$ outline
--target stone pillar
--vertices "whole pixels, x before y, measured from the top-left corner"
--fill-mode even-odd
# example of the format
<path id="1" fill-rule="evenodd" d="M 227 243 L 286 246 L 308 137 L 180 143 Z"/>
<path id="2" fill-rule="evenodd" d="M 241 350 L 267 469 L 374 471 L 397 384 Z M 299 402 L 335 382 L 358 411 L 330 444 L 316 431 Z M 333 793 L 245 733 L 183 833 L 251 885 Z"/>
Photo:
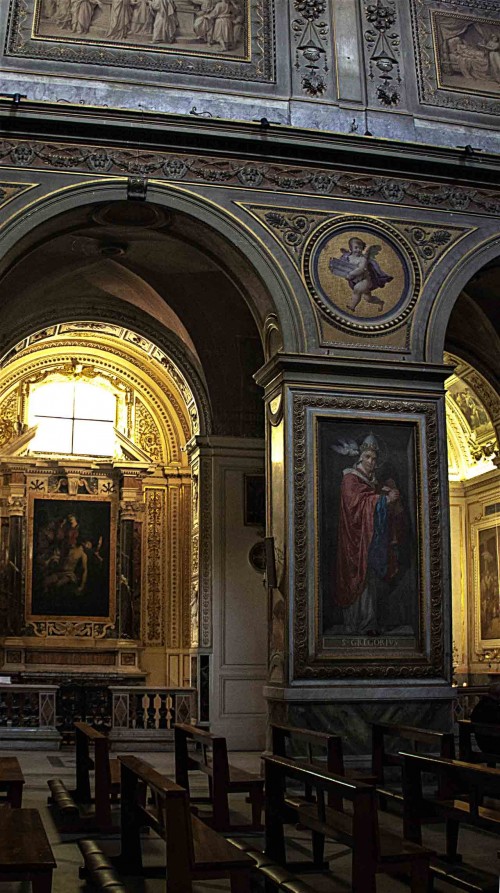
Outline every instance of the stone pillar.
<path id="1" fill-rule="evenodd" d="M 451 672 L 449 512 L 443 382 L 450 370 L 441 366 L 356 360 L 355 367 L 342 358 L 317 358 L 277 355 L 260 370 L 257 381 L 265 388 L 269 482 L 268 534 L 274 538 L 277 573 L 276 588 L 270 591 L 270 653 L 266 693 L 271 717 L 338 732 L 347 739 L 347 753 L 368 753 L 370 737 L 369 721 L 382 719 L 446 729 L 451 723 Z"/>

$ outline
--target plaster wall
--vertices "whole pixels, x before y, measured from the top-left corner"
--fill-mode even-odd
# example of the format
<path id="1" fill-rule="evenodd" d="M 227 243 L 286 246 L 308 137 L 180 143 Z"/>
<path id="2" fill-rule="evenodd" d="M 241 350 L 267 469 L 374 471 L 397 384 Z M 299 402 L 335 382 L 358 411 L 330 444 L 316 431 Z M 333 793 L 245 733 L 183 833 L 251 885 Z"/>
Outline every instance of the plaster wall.
<path id="1" fill-rule="evenodd" d="M 214 502 L 213 507 L 214 526 L 213 555 L 213 645 L 211 727 L 213 733 L 226 736 L 231 749 L 258 749 L 264 746 L 266 708 L 262 690 L 266 678 L 267 646 L 266 590 L 263 586 L 263 574 L 256 571 L 250 564 L 248 558 L 249 551 L 261 538 L 263 531 L 244 524 L 244 474 L 263 473 L 263 445 L 258 443 L 252 448 L 242 442 L 213 457 Z"/>

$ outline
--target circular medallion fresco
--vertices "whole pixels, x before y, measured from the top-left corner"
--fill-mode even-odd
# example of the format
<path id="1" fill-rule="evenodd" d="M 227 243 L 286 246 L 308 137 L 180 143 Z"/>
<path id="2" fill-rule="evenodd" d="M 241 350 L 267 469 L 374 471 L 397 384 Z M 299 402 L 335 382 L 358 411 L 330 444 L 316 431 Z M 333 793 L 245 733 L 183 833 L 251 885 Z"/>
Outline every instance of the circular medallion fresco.
<path id="1" fill-rule="evenodd" d="M 410 312 L 418 296 L 419 264 L 410 254 L 407 246 L 403 245 L 401 236 L 387 228 L 378 228 L 370 221 L 357 218 L 339 223 L 322 224 L 310 238 L 304 257 L 306 280 L 315 301 L 323 313 L 348 330 L 359 329 L 384 330 L 400 323 Z"/>

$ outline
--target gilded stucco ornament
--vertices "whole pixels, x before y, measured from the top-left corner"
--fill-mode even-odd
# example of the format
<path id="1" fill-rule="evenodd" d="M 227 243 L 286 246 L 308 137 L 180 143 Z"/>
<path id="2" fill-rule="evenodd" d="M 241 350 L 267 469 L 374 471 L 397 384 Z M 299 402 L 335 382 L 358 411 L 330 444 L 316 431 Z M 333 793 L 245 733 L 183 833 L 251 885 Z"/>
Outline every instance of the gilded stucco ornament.
<path id="1" fill-rule="evenodd" d="M 296 44 L 295 63 L 296 70 L 301 73 L 301 86 L 303 91 L 312 98 L 321 97 L 327 89 L 327 81 L 326 76 L 329 70 L 327 52 L 329 29 L 327 22 L 324 18 L 327 14 L 327 0 L 293 0 L 293 8 L 298 17 L 292 20 L 291 25 Z"/>
<path id="2" fill-rule="evenodd" d="M 365 31 L 364 37 L 369 51 L 369 77 L 372 82 L 377 82 L 376 89 L 376 97 L 382 105 L 389 107 L 399 106 L 401 99 L 399 88 L 402 80 L 399 67 L 400 51 L 400 36 L 395 29 L 397 21 L 396 3 L 392 0 L 385 2 L 381 0 L 376 0 L 376 3 L 365 3 L 365 17 L 369 26 Z"/>
<path id="3" fill-rule="evenodd" d="M 305 167 L 215 157 L 161 152 L 153 153 L 117 147 L 109 150 L 111 165 L 109 172 L 121 176 L 125 173 L 134 171 L 139 162 L 147 164 L 151 176 L 167 181 L 195 183 L 206 185 L 222 183 L 227 187 L 241 188 L 242 181 L 247 189 L 270 189 L 275 193 L 294 193 L 335 197 L 409 206 L 461 211 L 495 217 L 500 213 L 500 197 L 497 190 L 465 186 L 459 187 L 447 183 L 350 173 L 329 168 Z M 46 170 L 70 170 L 84 173 L 90 170 L 89 159 L 100 147 L 85 144 L 69 146 L 63 143 L 33 142 L 4 138 L 0 143 L 0 166 L 10 167 L 12 163 L 23 168 L 37 167 Z M 120 318 L 124 325 L 133 325 L 132 319 L 122 311 Z M 169 351 L 174 361 L 179 359 L 173 347 Z M 97 323 L 96 328 L 106 325 Z"/>

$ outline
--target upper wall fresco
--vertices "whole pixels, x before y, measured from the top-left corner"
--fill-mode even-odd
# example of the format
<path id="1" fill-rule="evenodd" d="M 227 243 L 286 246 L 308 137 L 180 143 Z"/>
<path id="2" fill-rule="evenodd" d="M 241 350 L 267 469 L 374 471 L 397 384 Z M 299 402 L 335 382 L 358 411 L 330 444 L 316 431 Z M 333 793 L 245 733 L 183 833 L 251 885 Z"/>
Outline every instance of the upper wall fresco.
<path id="1" fill-rule="evenodd" d="M 500 7 L 498 3 L 487 0 L 412 0 L 412 7 L 417 51 L 415 55 L 420 101 L 429 106 L 472 112 L 500 114 Z"/>
<path id="2" fill-rule="evenodd" d="M 5 56 L 59 63 L 51 72 L 62 71 L 78 76 L 84 73 L 84 66 L 98 66 L 101 71 L 106 68 L 132 70 L 145 72 L 188 74 L 192 80 L 204 76 L 265 82 L 274 80 L 272 37 L 272 13 L 270 0 L 11 0 L 10 18 L 5 47 Z"/>

